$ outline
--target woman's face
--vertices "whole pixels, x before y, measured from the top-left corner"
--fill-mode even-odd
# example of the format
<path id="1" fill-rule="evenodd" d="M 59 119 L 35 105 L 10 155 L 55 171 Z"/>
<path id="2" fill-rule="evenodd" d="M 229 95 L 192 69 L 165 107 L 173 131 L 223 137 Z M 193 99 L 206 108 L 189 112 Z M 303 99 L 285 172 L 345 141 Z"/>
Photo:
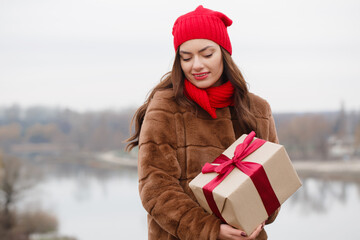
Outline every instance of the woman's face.
<path id="1" fill-rule="evenodd" d="M 221 85 L 222 81 L 221 77 L 223 72 L 223 61 L 220 46 L 216 43 L 210 40 L 204 39 L 194 39 L 185 42 L 181 44 L 179 50 L 181 66 L 186 78 L 194 85 L 199 88 L 207 88 L 213 86 L 217 86 Z"/>

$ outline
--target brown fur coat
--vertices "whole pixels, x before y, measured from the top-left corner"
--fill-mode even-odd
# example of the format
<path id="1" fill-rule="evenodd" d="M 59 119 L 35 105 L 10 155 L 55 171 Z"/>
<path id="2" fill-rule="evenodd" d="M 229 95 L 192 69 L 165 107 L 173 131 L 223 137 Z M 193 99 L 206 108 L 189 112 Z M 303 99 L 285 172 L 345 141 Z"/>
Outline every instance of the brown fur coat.
<path id="1" fill-rule="evenodd" d="M 148 214 L 148 236 L 150 240 L 175 239 L 205 239 L 216 240 L 219 233 L 221 221 L 216 217 L 206 212 L 198 204 L 188 184 L 200 172 L 203 165 L 207 162 L 211 162 L 227 148 L 240 136 L 245 133 L 239 127 L 232 107 L 217 109 L 217 119 L 212 119 L 208 113 L 201 109 L 196 114 L 180 106 L 175 102 L 172 90 L 165 90 L 157 92 L 148 107 L 142 127 L 139 140 L 138 168 L 139 174 L 139 190 L 142 203 Z M 264 99 L 250 93 L 251 106 L 250 110 L 256 115 L 257 133 L 261 133 L 264 139 L 273 142 L 278 142 L 275 126 L 269 105 Z M 267 239 L 264 229 L 256 239 Z M 278 212 L 268 219 L 267 223 L 273 222 Z"/>

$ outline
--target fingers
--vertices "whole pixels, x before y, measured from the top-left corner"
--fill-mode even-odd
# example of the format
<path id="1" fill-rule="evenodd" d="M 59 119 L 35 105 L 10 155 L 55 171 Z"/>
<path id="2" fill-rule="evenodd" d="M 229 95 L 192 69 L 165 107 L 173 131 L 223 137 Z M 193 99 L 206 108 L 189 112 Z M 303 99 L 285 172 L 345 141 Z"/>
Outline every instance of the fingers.
<path id="1" fill-rule="evenodd" d="M 228 225 L 229 226 L 228 231 L 229 229 L 229 234 L 236 237 L 245 237 L 247 236 L 245 232 L 241 230 L 234 228 L 233 227 Z"/>
<path id="2" fill-rule="evenodd" d="M 237 229 L 229 225 L 225 224 L 221 224 L 220 227 L 220 231 L 218 239 L 229 240 L 254 240 L 259 235 L 263 228 L 265 224 L 265 222 L 263 222 L 263 223 L 259 225 L 249 237 L 247 237 L 247 234 L 243 231 L 239 229 Z"/>
<path id="3" fill-rule="evenodd" d="M 232 227 L 232 226 L 225 224 L 221 224 L 220 227 L 220 232 L 218 238 L 218 239 L 227 240 L 242 240 L 246 239 L 246 233 L 243 231 Z"/>
<path id="4" fill-rule="evenodd" d="M 244 232 L 240 230 L 236 230 L 236 232 L 231 233 L 232 236 L 240 238 L 238 237 L 247 237 L 247 234 Z"/>
<path id="5" fill-rule="evenodd" d="M 261 223 L 249 237 L 248 239 L 254 239 L 259 235 L 263 228 L 265 224 L 265 222 L 264 222 L 262 223 Z"/>

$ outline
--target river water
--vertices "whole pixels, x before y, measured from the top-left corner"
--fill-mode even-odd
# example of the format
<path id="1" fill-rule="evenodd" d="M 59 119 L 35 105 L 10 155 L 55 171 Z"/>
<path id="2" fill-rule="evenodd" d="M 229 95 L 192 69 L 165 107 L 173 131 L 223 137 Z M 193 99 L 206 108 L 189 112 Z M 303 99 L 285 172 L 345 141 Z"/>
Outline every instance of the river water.
<path id="1" fill-rule="evenodd" d="M 21 205 L 27 208 L 40 208 L 55 214 L 59 221 L 59 233 L 62 235 L 75 237 L 79 240 L 92 240 L 105 239 L 109 240 L 124 239 L 147 239 L 146 213 L 142 207 L 138 195 L 138 187 L 136 170 L 129 168 L 100 174 L 91 174 L 82 171 L 66 176 L 47 176 L 29 193 Z M 282 240 L 319 239 L 335 240 L 342 239 L 350 240 L 360 239 L 360 232 L 358 228 L 358 220 L 360 212 L 360 183 L 325 180 L 313 178 L 302 179 L 303 187 L 287 201 L 283 205 L 276 221 L 272 224 L 265 227 L 270 239 Z"/>

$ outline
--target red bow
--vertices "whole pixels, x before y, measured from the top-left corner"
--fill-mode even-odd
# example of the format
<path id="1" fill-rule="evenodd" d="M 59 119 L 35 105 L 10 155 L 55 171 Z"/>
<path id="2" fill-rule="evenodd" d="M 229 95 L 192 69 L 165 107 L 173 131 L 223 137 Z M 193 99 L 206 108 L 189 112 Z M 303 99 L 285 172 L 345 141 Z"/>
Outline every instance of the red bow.
<path id="1" fill-rule="evenodd" d="M 253 130 L 245 139 L 242 143 L 237 146 L 232 159 L 230 159 L 226 156 L 222 154 L 212 162 L 221 164 L 219 165 L 213 165 L 207 162 L 202 169 L 202 173 L 206 173 L 217 172 L 219 175 L 203 187 L 203 191 L 210 208 L 216 216 L 220 218 L 224 222 L 226 222 L 221 215 L 213 197 L 212 192 L 228 175 L 232 170 L 236 167 L 251 178 L 262 200 L 269 217 L 280 205 L 280 204 L 275 193 L 272 188 L 266 173 L 261 164 L 250 162 L 244 162 L 243 159 L 262 146 L 267 141 L 260 139 L 253 140 L 255 133 Z"/>

